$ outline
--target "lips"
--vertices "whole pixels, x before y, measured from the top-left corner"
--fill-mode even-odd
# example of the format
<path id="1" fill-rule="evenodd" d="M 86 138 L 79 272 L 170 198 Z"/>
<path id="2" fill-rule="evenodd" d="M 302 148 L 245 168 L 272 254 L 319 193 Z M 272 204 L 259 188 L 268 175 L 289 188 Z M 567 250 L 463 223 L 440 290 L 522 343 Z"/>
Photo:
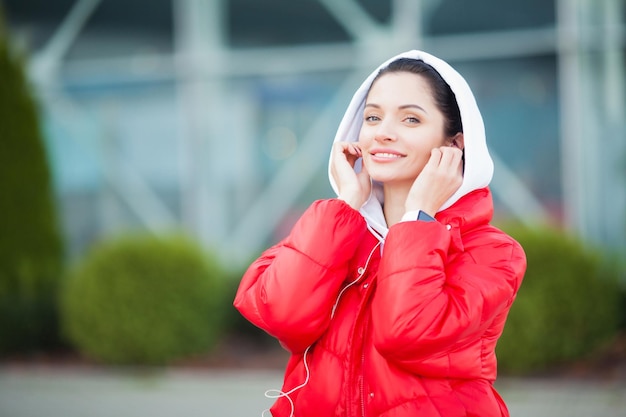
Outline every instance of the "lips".
<path id="1" fill-rule="evenodd" d="M 396 158 L 401 158 L 402 156 L 403 155 L 393 153 L 379 152 L 375 153 L 372 154 L 372 155 L 378 158 L 387 158 L 391 159 Z"/>
<path id="2" fill-rule="evenodd" d="M 373 149 L 369 152 L 373 160 L 378 161 L 390 161 L 399 159 L 405 157 L 406 155 L 391 149 Z"/>

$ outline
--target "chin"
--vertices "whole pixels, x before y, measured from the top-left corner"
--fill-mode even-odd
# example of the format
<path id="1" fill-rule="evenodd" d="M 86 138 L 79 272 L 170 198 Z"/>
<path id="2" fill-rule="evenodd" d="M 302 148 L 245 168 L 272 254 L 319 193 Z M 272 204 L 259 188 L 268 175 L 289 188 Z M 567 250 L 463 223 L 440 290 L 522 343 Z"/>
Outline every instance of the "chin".
<path id="1" fill-rule="evenodd" d="M 401 183 L 403 183 L 409 181 L 409 179 L 395 175 L 391 175 L 387 174 L 387 175 L 382 174 L 378 175 L 374 174 L 370 174 L 371 179 L 374 181 L 386 184 Z"/>
<path id="2" fill-rule="evenodd" d="M 376 182 L 390 185 L 395 184 L 399 185 L 408 183 L 408 184 L 412 185 L 418 175 L 412 176 L 407 176 L 405 172 L 400 173 L 396 172 L 382 172 L 382 170 L 373 170 L 374 172 L 368 171 L 371 179 Z"/>

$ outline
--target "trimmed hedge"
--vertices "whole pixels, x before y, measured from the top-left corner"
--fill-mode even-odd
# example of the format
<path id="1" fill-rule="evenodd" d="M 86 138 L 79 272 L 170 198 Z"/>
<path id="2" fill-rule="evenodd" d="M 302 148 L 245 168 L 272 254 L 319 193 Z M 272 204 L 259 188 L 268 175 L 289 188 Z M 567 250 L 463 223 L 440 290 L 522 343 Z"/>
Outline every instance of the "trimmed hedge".
<path id="1" fill-rule="evenodd" d="M 221 332 L 223 272 L 217 262 L 199 249 L 194 243 L 182 237 L 152 237 L 134 236 L 110 240 L 95 247 L 69 277 L 64 287 L 61 300 L 63 329 L 70 342 L 84 355 L 107 364 L 160 365 L 195 354 L 207 352 L 214 346 Z"/>
<path id="2" fill-rule="evenodd" d="M 623 310 L 618 267 L 599 252 L 585 246 L 574 238 L 556 230 L 546 228 L 533 230 L 518 227 L 507 230 L 523 247 L 527 255 L 528 267 L 522 286 L 512 307 L 502 336 L 497 347 L 499 370 L 504 373 L 521 374 L 545 370 L 558 365 L 566 364 L 589 355 L 617 334 Z"/>
<path id="3" fill-rule="evenodd" d="M 224 308 L 225 315 L 224 320 L 227 335 L 235 338 L 253 349 L 264 349 L 279 346 L 277 340 L 272 336 L 250 322 L 234 307 L 233 303 L 242 278 L 247 268 L 247 266 L 239 270 L 235 270 L 231 271 L 225 287 Z"/>
<path id="4" fill-rule="evenodd" d="M 37 109 L 24 74 L 23 64 L 10 47 L 4 28 L 0 9 L 0 211 L 0 309 L 0 355 L 46 350 L 59 344 L 56 296 L 64 265 L 63 244 L 59 228 L 49 167 L 45 148 L 41 135 Z"/>

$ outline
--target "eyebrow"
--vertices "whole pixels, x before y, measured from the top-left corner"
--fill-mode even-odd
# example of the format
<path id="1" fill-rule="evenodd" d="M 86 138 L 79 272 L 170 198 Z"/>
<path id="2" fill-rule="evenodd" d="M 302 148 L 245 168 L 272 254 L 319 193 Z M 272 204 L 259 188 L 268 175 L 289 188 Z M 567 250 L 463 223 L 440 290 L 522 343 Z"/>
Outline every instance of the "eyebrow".
<path id="1" fill-rule="evenodd" d="M 405 109 L 414 108 L 419 110 L 427 114 L 429 113 L 422 107 L 416 104 L 406 104 L 404 105 L 398 106 L 398 109 L 404 110 Z M 381 106 L 377 104 L 373 103 L 368 103 L 364 106 L 367 108 L 368 107 L 381 108 Z"/>

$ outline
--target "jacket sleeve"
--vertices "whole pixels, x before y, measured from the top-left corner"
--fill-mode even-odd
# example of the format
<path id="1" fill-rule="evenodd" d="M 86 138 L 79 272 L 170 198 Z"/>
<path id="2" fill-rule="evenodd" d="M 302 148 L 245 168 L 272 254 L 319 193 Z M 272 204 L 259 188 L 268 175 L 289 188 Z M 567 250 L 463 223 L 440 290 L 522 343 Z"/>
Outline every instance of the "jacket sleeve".
<path id="1" fill-rule="evenodd" d="M 286 239 L 266 251 L 249 266 L 240 283 L 233 305 L 251 322 L 278 339 L 282 345 L 293 353 L 301 352 L 318 339 L 328 326 L 332 308 L 347 273 L 348 265 L 367 229 L 362 215 L 342 201 L 335 199 L 316 201 L 304 212 Z"/>
<path id="2" fill-rule="evenodd" d="M 389 360 L 416 372 L 425 359 L 448 354 L 457 349 L 480 338 L 498 315 L 509 308 L 521 283 L 526 265 L 525 255 L 518 243 L 505 234 L 490 227 L 474 233 L 461 252 L 453 251 L 450 260 L 448 255 L 454 229 L 450 231 L 440 222 L 403 222 L 393 226 L 388 234 L 379 272 L 378 285 L 373 301 L 372 319 L 375 345 L 379 352 Z"/>

